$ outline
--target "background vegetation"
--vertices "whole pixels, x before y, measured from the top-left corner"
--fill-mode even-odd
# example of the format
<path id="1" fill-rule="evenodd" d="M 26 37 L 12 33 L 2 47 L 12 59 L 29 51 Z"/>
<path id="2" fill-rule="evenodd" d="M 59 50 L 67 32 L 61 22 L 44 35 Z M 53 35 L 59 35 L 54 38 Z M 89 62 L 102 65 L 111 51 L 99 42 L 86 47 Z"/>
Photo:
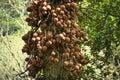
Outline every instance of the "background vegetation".
<path id="1" fill-rule="evenodd" d="M 120 1 L 118 0 L 77 0 L 77 2 L 80 8 L 79 25 L 83 27 L 89 37 L 89 41 L 84 44 L 82 50 L 83 52 L 89 60 L 89 62 L 87 66 L 82 70 L 78 77 L 78 80 L 119 80 L 120 78 L 120 5 Z M 25 23 L 25 19 L 28 13 L 26 11 L 26 6 L 28 6 L 31 1 L 32 0 L 0 0 L 0 50 L 0 80 L 27 80 L 31 79 L 27 77 L 26 76 L 27 73 L 22 76 L 17 76 L 15 75 L 21 72 L 24 72 L 25 68 L 25 64 L 24 60 L 27 55 L 22 53 L 21 50 L 24 44 L 21 38 L 23 34 L 27 32 L 29 30 L 29 26 Z M 71 77 L 74 79 L 75 76 Z"/>

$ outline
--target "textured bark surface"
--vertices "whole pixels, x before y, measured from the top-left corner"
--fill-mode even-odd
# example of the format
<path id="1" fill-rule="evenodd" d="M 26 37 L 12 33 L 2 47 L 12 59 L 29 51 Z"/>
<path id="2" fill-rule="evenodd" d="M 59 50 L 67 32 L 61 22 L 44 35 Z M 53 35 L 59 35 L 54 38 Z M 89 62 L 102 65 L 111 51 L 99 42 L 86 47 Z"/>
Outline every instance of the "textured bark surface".
<path id="1" fill-rule="evenodd" d="M 65 60 L 66 59 L 61 59 L 58 63 L 48 62 L 45 66 L 44 64 L 43 73 L 45 76 L 44 75 L 45 79 L 46 80 L 63 80 L 67 79 L 68 71 L 63 68 L 63 63 Z"/>

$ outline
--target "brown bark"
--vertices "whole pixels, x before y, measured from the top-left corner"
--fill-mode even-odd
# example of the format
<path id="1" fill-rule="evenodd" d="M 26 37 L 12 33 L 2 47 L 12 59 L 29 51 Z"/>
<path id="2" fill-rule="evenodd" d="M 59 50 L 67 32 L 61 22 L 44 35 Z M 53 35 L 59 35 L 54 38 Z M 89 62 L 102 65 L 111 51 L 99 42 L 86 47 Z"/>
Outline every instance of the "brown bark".
<path id="1" fill-rule="evenodd" d="M 63 68 L 63 63 L 65 60 L 61 58 L 61 59 L 58 63 L 48 62 L 48 63 L 44 65 L 43 72 L 43 74 L 46 76 L 44 76 L 46 80 L 63 80 L 67 79 L 68 71 Z"/>

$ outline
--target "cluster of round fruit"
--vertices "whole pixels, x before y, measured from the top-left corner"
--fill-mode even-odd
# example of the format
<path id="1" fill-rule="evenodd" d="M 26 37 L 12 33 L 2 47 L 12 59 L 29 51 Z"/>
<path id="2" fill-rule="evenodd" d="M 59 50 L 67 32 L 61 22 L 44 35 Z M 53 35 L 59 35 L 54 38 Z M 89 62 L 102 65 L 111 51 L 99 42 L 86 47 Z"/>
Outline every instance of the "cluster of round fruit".
<path id="1" fill-rule="evenodd" d="M 52 18 L 53 23 L 55 23 L 55 25 L 61 28 L 64 28 L 71 27 L 71 26 L 74 21 L 75 15 L 78 14 L 78 7 L 76 3 L 74 2 L 70 2 L 62 4 L 56 8 L 51 10 Z"/>
<path id="2" fill-rule="evenodd" d="M 66 9 L 65 5 L 60 5 L 60 7 L 57 7 L 54 11 L 54 9 L 51 11 L 52 15 L 52 20 L 55 24 L 57 26 L 61 28 L 65 28 L 70 26 L 71 22 L 71 21 L 67 18 L 71 16 L 68 16 L 71 14 L 67 13 L 68 11 Z"/>
<path id="3" fill-rule="evenodd" d="M 38 57 L 36 56 L 35 56 L 31 58 L 26 58 L 25 60 L 28 64 L 27 69 L 29 72 L 29 76 L 36 77 L 36 74 L 40 71 L 42 66 L 44 63 L 44 61 Z"/>
<path id="4" fill-rule="evenodd" d="M 42 17 L 44 17 L 50 12 L 51 8 L 51 6 L 46 2 L 48 1 L 42 0 L 37 0 L 33 1 L 33 3 L 31 6 L 27 7 L 27 11 L 30 12 L 29 15 L 29 17 L 25 20 L 27 21 L 29 26 L 33 26 L 36 27 L 40 26 L 40 22 L 39 24 L 40 20 L 41 19 L 45 19 Z"/>
<path id="5" fill-rule="evenodd" d="M 22 50 L 22 51 L 27 53 L 31 57 L 25 59 L 28 63 L 28 67 L 29 75 L 35 77 L 36 73 L 42 69 L 42 66 L 48 62 L 53 62 L 53 64 L 63 61 L 63 68 L 67 70 L 68 70 L 74 74 L 75 74 L 79 73 L 80 69 L 88 62 L 85 58 L 83 54 L 81 53 L 79 45 L 80 44 L 89 39 L 87 37 L 85 34 L 83 29 L 78 29 L 77 20 L 76 22 L 76 17 L 79 11 L 78 12 L 78 7 L 74 0 L 59 0 L 62 2 L 57 5 L 54 5 L 54 2 L 47 0 L 49 1 L 43 0 L 37 0 L 32 2 L 34 3 L 29 7 L 27 9 L 28 12 L 30 12 L 29 16 L 26 20 L 30 26 L 34 27 L 36 28 L 33 28 L 25 34 L 22 38 L 26 44 L 25 45 Z M 53 6 L 50 6 L 51 5 Z"/>

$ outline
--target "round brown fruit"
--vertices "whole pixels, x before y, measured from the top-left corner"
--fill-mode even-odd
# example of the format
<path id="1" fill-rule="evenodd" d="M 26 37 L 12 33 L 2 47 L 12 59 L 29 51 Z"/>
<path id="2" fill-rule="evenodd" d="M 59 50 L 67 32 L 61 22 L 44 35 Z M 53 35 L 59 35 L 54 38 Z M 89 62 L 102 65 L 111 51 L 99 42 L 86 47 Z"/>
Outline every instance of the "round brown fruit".
<path id="1" fill-rule="evenodd" d="M 59 11 L 62 10 L 58 7 L 57 6 L 56 11 Z"/>
<path id="2" fill-rule="evenodd" d="M 70 48 L 66 48 L 65 51 L 66 52 L 70 53 Z"/>
<path id="3" fill-rule="evenodd" d="M 66 29 L 66 33 L 70 33 L 71 31 L 68 29 Z"/>
<path id="4" fill-rule="evenodd" d="M 56 17 L 57 15 L 54 11 L 52 14 L 53 17 Z"/>
<path id="5" fill-rule="evenodd" d="M 69 62 L 67 61 L 64 62 L 64 67 L 67 67 L 69 64 Z"/>
<path id="6" fill-rule="evenodd" d="M 58 22 L 58 18 L 53 18 L 53 22 L 55 23 Z"/>
<path id="7" fill-rule="evenodd" d="M 32 17 L 30 18 L 34 17 L 34 13 L 33 12 L 29 14 L 29 17 Z"/>
<path id="8" fill-rule="evenodd" d="M 46 36 L 42 36 L 42 40 L 46 41 L 47 39 L 47 37 Z"/>
<path id="9" fill-rule="evenodd" d="M 65 37 L 65 41 L 68 42 L 70 42 L 70 38 L 69 37 Z"/>
<path id="10" fill-rule="evenodd" d="M 52 42 L 54 45 L 56 43 L 55 39 L 53 39 Z"/>
<path id="11" fill-rule="evenodd" d="M 43 3 L 43 6 L 46 6 L 47 4 L 47 2 L 45 0 Z"/>
<path id="12" fill-rule="evenodd" d="M 55 56 L 56 54 L 55 50 L 54 52 L 53 50 L 51 53 L 51 56 Z"/>
<path id="13" fill-rule="evenodd" d="M 22 36 L 22 40 L 27 40 L 29 36 L 28 34 L 24 34 L 26 35 Z"/>
<path id="14" fill-rule="evenodd" d="M 37 46 L 38 50 L 42 51 L 40 50 L 42 50 L 42 46 Z"/>
<path id="15" fill-rule="evenodd" d="M 66 22 L 67 25 L 70 25 L 71 23 L 70 19 L 69 21 L 68 19 Z"/>
<path id="16" fill-rule="evenodd" d="M 38 1 L 33 1 L 33 5 L 37 5 L 38 3 Z"/>
<path id="17" fill-rule="evenodd" d="M 81 40 L 77 40 L 76 39 L 75 44 L 80 44 L 81 42 Z"/>
<path id="18" fill-rule="evenodd" d="M 68 3 L 64 5 L 68 8 L 71 8 L 71 3 Z"/>
<path id="19" fill-rule="evenodd" d="M 52 45 L 52 41 L 48 41 L 47 43 L 46 41 L 46 46 L 48 46 Z"/>
<path id="20" fill-rule="evenodd" d="M 62 55 L 64 58 L 68 58 L 69 57 L 69 53 L 64 53 Z"/>
<path id="21" fill-rule="evenodd" d="M 60 7 L 63 11 L 64 10 L 66 9 L 65 6 L 65 5 L 60 5 Z"/>
<path id="22" fill-rule="evenodd" d="M 31 6 L 27 7 L 27 11 L 30 12 L 34 11 L 33 10 L 33 8 L 34 7 Z"/>
<path id="23" fill-rule="evenodd" d="M 43 6 L 42 9 L 43 11 L 47 11 L 47 7 L 45 6 Z"/>
<path id="24" fill-rule="evenodd" d="M 87 41 L 88 39 L 88 37 L 87 36 L 83 36 L 84 41 Z"/>
<path id="25" fill-rule="evenodd" d="M 40 41 L 40 37 L 36 37 L 36 40 L 37 42 Z"/>
<path id="26" fill-rule="evenodd" d="M 33 36 L 35 39 L 38 35 L 39 34 L 35 32 L 34 34 L 33 32 Z"/>
<path id="27" fill-rule="evenodd" d="M 44 45 L 42 48 L 42 51 L 46 51 L 47 49 L 46 45 L 45 47 Z"/>
<path id="28" fill-rule="evenodd" d="M 79 70 L 81 68 L 77 65 L 75 65 L 74 68 L 75 70 Z"/>
<path id="29" fill-rule="evenodd" d="M 74 44 L 72 43 L 68 45 L 70 46 L 68 47 L 73 48 L 74 46 Z"/>
<path id="30" fill-rule="evenodd" d="M 74 52 L 73 55 L 75 56 L 79 55 L 79 52 Z"/>
<path id="31" fill-rule="evenodd" d="M 33 42 L 37 41 L 35 40 L 37 39 L 33 37 L 31 40 Z"/>
<path id="32" fill-rule="evenodd" d="M 49 5 L 46 6 L 48 10 L 51 10 L 51 6 Z"/>
<path id="33" fill-rule="evenodd" d="M 71 34 L 76 34 L 76 30 L 71 30 Z"/>
<path id="34" fill-rule="evenodd" d="M 64 22 L 64 20 L 62 19 L 60 19 L 61 24 L 65 23 Z"/>
<path id="35" fill-rule="evenodd" d="M 52 8 L 51 13 L 55 13 L 55 10 L 53 9 Z"/>
<path id="36" fill-rule="evenodd" d="M 80 59 L 80 57 L 78 53 L 75 57 L 77 58 L 75 59 Z"/>
<path id="37" fill-rule="evenodd" d="M 71 7 L 75 8 L 73 9 L 78 9 L 79 8 L 77 4 L 78 3 L 72 2 L 71 5 Z"/>
<path id="38" fill-rule="evenodd" d="M 23 53 L 28 52 L 28 48 L 23 48 L 22 51 Z"/>
<path id="39" fill-rule="evenodd" d="M 59 20 L 63 18 L 62 17 L 61 15 L 57 15 L 57 16 Z"/>
<path id="40" fill-rule="evenodd" d="M 27 19 L 24 21 L 29 22 L 33 19 L 29 18 L 25 18 Z"/>
<path id="41" fill-rule="evenodd" d="M 69 61 L 69 66 L 73 66 L 73 62 L 71 61 Z"/>
<path id="42" fill-rule="evenodd" d="M 48 31 L 47 35 L 46 36 L 48 39 L 52 38 L 53 35 L 51 31 Z"/>
<path id="43" fill-rule="evenodd" d="M 40 35 L 41 33 L 42 35 L 42 31 L 38 29 L 36 32 Z"/>
<path id="44" fill-rule="evenodd" d="M 79 62 L 83 65 L 85 65 L 89 62 L 87 60 L 83 59 Z"/>
<path id="45" fill-rule="evenodd" d="M 80 64 L 77 64 L 81 69 L 82 65 L 83 64 L 78 63 Z"/>
<path id="46" fill-rule="evenodd" d="M 61 10 L 60 13 L 60 15 L 64 15 L 65 14 L 63 10 Z"/>
<path id="47" fill-rule="evenodd" d="M 64 35 L 62 36 L 66 36 L 66 33 L 65 32 L 61 33 Z"/>
<path id="48" fill-rule="evenodd" d="M 63 53 L 62 56 L 64 58 L 66 58 L 65 53 Z"/>
<path id="49" fill-rule="evenodd" d="M 63 23 L 63 27 L 66 28 L 68 27 L 66 23 Z"/>
<path id="50" fill-rule="evenodd" d="M 82 58 L 83 60 L 84 56 L 83 54 L 79 54 L 81 60 Z"/>
<path id="51" fill-rule="evenodd" d="M 47 11 L 42 11 L 42 14 L 45 15 L 47 14 Z"/>
<path id="52" fill-rule="evenodd" d="M 61 22 L 59 20 L 56 24 L 57 27 L 58 25 L 58 28 L 61 24 Z"/>
<path id="53" fill-rule="evenodd" d="M 55 63 L 59 62 L 59 59 L 58 58 L 54 58 L 53 60 Z"/>
<path id="54" fill-rule="evenodd" d="M 80 52 L 80 50 L 79 46 L 75 46 L 75 50 L 76 52 Z"/>
<path id="55" fill-rule="evenodd" d="M 41 46 L 40 43 L 37 43 L 36 47 L 37 45 L 37 47 Z"/>

